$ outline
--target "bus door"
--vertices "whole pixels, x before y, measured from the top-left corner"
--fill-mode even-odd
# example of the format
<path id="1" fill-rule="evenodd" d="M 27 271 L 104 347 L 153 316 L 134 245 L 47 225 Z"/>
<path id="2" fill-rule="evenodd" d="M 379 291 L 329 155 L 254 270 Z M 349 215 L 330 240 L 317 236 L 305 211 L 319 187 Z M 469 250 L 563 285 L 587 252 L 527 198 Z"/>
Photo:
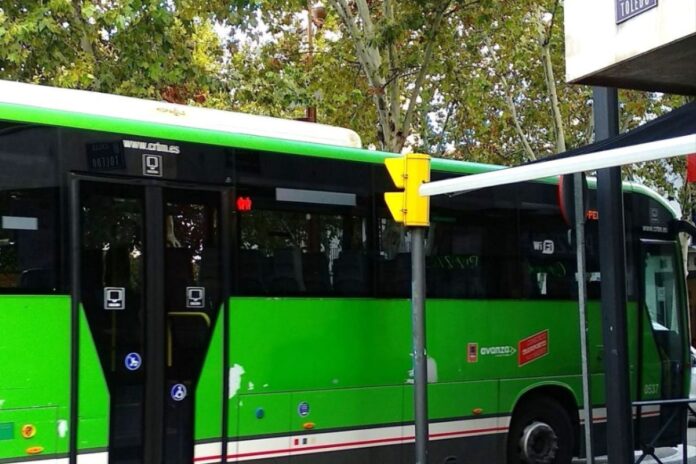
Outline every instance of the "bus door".
<path id="1" fill-rule="evenodd" d="M 79 252 L 78 256 L 79 292 L 81 306 L 92 340 L 81 337 L 80 344 L 93 343 L 108 391 L 108 462 L 115 464 L 192 463 L 194 458 L 195 393 L 221 303 L 221 251 L 220 192 L 167 188 L 154 183 L 121 183 L 74 179 L 73 186 L 79 193 L 79 208 L 73 214 L 79 214 Z M 78 401 L 79 409 L 78 438 L 90 433 L 87 408 L 97 394 L 85 386 L 89 381 L 83 346 L 80 351 Z"/>
<path id="2" fill-rule="evenodd" d="M 641 355 L 643 368 L 642 372 L 641 399 L 670 399 L 683 398 L 689 393 L 685 389 L 685 379 L 688 373 L 687 352 L 686 315 L 682 264 L 676 243 L 672 242 L 651 240 L 641 240 L 641 252 L 643 271 L 643 306 L 648 319 L 644 322 Z M 675 412 L 674 407 L 662 406 L 660 415 L 663 425 Z M 672 434 L 668 433 L 663 434 L 663 439 L 676 438 L 673 434 L 678 433 L 681 420 L 673 420 Z"/>

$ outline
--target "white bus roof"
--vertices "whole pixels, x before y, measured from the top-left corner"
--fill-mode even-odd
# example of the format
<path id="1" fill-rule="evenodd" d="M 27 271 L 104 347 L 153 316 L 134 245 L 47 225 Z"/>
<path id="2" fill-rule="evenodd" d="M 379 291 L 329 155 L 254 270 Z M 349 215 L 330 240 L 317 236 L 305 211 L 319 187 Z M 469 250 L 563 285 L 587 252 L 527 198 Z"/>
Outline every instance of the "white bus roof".
<path id="1" fill-rule="evenodd" d="M 174 126 L 267 137 L 296 141 L 355 148 L 361 148 L 362 143 L 358 133 L 348 129 L 320 124 L 197 107 L 169 103 L 80 90 L 66 89 L 0 80 L 0 104 L 7 104 L 46 109 L 69 113 L 75 113 Z"/>

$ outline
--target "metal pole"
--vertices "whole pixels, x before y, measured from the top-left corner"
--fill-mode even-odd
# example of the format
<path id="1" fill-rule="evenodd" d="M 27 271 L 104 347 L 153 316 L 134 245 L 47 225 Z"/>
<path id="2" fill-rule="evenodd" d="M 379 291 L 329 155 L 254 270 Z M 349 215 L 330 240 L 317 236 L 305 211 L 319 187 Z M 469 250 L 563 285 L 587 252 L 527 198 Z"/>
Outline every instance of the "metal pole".
<path id="1" fill-rule="evenodd" d="M 613 464 L 633 464 L 634 454 L 629 378 L 626 309 L 626 263 L 624 227 L 623 196 L 620 167 L 599 169 L 597 193 L 599 220 L 601 292 L 601 302 L 604 349 L 605 385 L 605 395 L 607 410 L 607 439 L 608 461 Z M 595 126 L 595 140 L 599 141 L 618 134 L 618 98 L 616 89 L 593 87 L 593 103 Z"/>
<path id="2" fill-rule="evenodd" d="M 80 303 L 82 299 L 81 268 L 81 224 L 80 181 L 72 175 L 69 180 L 69 209 L 70 261 L 71 265 L 70 274 L 71 296 L 71 351 L 70 384 L 69 433 L 69 464 L 77 464 L 79 403 L 79 381 L 80 373 L 79 369 L 80 317 Z"/>
<path id="3" fill-rule="evenodd" d="M 594 464 L 592 432 L 593 418 L 592 414 L 591 383 L 588 356 L 587 333 L 586 303 L 587 299 L 586 294 L 585 232 L 585 221 L 583 195 L 584 186 L 583 185 L 584 179 L 581 173 L 575 173 L 574 178 L 574 206 L 576 237 L 578 297 L 581 350 L 582 378 L 583 397 L 585 421 L 584 426 L 586 460 L 587 464 Z"/>
<path id="4" fill-rule="evenodd" d="M 415 437 L 415 444 L 416 464 L 427 464 L 428 425 L 427 404 L 427 371 L 425 317 L 425 267 L 424 244 L 424 228 L 418 227 L 410 228 L 412 267 L 412 323 L 413 345 L 414 389 Z"/>

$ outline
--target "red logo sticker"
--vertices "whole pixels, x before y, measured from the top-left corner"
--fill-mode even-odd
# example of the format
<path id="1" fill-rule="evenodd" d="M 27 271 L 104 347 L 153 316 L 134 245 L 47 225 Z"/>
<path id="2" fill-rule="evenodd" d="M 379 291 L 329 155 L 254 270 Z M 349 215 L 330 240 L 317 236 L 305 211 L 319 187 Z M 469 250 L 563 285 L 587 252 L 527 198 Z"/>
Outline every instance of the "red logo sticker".
<path id="1" fill-rule="evenodd" d="M 522 366 L 548 354 L 548 330 L 544 330 L 519 341 L 518 346 L 518 365 Z"/>
<path id="2" fill-rule="evenodd" d="M 468 343 L 467 348 L 467 362 L 472 363 L 474 363 L 478 361 L 478 343 Z"/>

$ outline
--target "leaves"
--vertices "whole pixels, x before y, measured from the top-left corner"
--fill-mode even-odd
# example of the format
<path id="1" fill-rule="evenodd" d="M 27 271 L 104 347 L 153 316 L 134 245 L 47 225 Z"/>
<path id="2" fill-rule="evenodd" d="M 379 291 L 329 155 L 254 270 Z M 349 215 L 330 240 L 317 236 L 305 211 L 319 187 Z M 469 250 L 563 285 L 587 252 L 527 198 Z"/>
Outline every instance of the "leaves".
<path id="1" fill-rule="evenodd" d="M 366 145 L 399 152 L 404 147 L 436 155 L 489 163 L 512 165 L 556 152 L 561 137 L 569 149 L 592 141 L 592 109 L 590 88 L 564 84 L 563 4 L 554 0 L 327 0 L 326 17 L 322 27 L 308 26 L 307 0 L 4 0 L 0 2 L 0 78 L 92 90 L 290 118 L 303 118 L 308 107 L 316 108 L 320 122 L 352 128 L 360 133 Z M 628 130 L 681 104 L 683 98 L 644 92 L 621 92 L 621 130 Z M 635 166 L 626 175 L 681 199 L 686 198 L 680 159 L 653 166 Z M 543 66 L 550 60 L 553 75 L 550 82 Z M 548 56 L 544 55 L 542 34 L 548 38 Z M 552 83 L 557 93 L 557 104 L 552 97 Z"/>

